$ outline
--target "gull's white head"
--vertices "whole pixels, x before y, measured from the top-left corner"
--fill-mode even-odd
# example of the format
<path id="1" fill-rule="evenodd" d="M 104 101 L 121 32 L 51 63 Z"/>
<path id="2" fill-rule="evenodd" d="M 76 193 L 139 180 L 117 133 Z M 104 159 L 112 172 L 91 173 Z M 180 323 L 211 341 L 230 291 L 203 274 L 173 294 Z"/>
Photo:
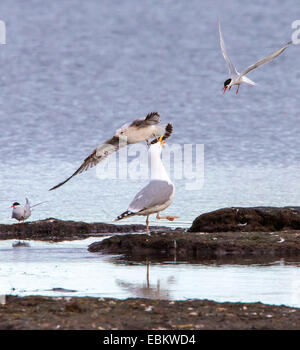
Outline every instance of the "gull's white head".
<path id="1" fill-rule="evenodd" d="M 155 154 L 160 155 L 162 151 L 162 148 L 165 147 L 165 140 L 163 140 L 163 136 L 161 136 L 156 142 L 150 145 L 149 151 L 151 154 Z"/>
<path id="2" fill-rule="evenodd" d="M 128 137 L 129 125 L 130 124 L 124 124 L 123 126 L 116 130 L 115 135 L 113 136 L 118 137 Z"/>

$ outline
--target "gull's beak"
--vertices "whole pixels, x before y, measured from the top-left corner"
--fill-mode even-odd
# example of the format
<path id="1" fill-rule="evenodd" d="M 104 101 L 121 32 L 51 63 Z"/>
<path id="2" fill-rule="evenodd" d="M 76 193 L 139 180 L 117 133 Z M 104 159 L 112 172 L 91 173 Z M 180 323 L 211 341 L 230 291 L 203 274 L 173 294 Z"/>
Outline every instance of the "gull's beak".
<path id="1" fill-rule="evenodd" d="M 165 141 L 163 141 L 163 137 L 162 135 L 159 139 L 160 144 L 163 148 L 165 145 Z"/>

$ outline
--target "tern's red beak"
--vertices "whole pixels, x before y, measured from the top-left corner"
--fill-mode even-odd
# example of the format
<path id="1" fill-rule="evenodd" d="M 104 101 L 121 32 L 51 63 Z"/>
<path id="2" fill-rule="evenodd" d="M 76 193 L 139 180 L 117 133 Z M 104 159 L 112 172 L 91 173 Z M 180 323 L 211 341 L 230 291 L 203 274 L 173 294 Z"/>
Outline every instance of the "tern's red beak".
<path id="1" fill-rule="evenodd" d="M 226 86 L 225 85 L 223 94 L 225 94 L 226 91 L 228 86 Z"/>

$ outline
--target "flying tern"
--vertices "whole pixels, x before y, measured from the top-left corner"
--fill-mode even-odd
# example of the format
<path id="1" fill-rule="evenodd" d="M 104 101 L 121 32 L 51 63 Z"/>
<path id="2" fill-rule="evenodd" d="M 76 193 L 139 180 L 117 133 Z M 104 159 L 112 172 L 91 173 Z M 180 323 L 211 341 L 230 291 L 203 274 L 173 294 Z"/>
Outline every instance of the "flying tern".
<path id="1" fill-rule="evenodd" d="M 249 79 L 246 75 L 253 70 L 266 63 L 272 60 L 284 52 L 287 47 L 293 42 L 291 40 L 281 48 L 268 56 L 260 60 L 254 64 L 250 66 L 245 70 L 241 73 L 238 72 L 232 63 L 228 55 L 227 54 L 225 45 L 222 34 L 221 29 L 220 22 L 219 24 L 219 34 L 221 50 L 228 67 L 230 77 L 224 83 L 224 94 L 227 89 L 230 90 L 233 85 L 237 85 L 236 95 L 239 90 L 240 84 L 245 83 L 249 85 L 256 85 L 256 83 Z"/>

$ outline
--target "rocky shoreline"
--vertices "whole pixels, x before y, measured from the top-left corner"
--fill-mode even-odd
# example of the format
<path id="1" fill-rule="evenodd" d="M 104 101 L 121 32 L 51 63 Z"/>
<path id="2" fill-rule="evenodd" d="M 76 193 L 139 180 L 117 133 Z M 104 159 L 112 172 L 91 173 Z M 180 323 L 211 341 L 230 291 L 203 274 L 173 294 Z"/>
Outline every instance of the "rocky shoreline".
<path id="1" fill-rule="evenodd" d="M 244 264 L 252 258 L 265 260 L 282 258 L 291 259 L 300 257 L 300 207 L 288 207 L 286 208 L 227 208 L 200 215 L 194 221 L 190 229 L 159 227 L 151 227 L 151 236 L 145 235 L 145 225 L 117 225 L 102 223 L 89 223 L 59 220 L 52 218 L 40 221 L 25 223 L 25 225 L 0 225 L 0 240 L 15 239 L 41 240 L 49 242 L 110 236 L 87 247 L 90 252 L 96 252 L 122 254 L 124 259 L 129 258 L 144 261 L 164 257 L 186 261 L 217 260 L 222 262 L 233 258 Z M 148 330 L 166 329 L 170 330 L 207 329 L 300 329 L 300 309 L 283 306 L 266 305 L 261 303 L 222 303 L 206 300 L 194 300 L 176 301 L 136 298 L 121 300 L 108 298 L 68 297 L 42 297 L 38 296 L 20 297 L 8 295 L 4 304 L 0 306 L 0 329 L 108 329 L 133 330 L 144 329 Z"/>
<path id="2" fill-rule="evenodd" d="M 99 251 L 118 254 L 122 253 L 134 256 L 161 255 L 168 257 L 172 256 L 189 259 L 208 259 L 231 255 L 243 257 L 260 256 L 275 256 L 279 257 L 300 256 L 300 207 L 277 208 L 263 207 L 256 208 L 227 208 L 204 214 L 196 218 L 188 232 L 177 230 L 166 232 L 151 232 L 150 236 L 135 234 L 111 237 L 100 242 L 95 242 L 88 247 L 89 251 L 94 252 Z"/>
<path id="3" fill-rule="evenodd" d="M 286 231 L 279 234 L 262 232 L 245 232 L 241 233 L 233 232 L 207 233 L 174 232 L 168 233 L 152 233 L 150 236 L 138 234 L 120 235 L 110 237 L 99 242 L 92 243 L 87 249 L 91 252 L 98 252 L 118 254 L 124 254 L 132 256 L 148 256 L 175 257 L 188 260 L 191 259 L 213 259 L 224 256 L 238 256 L 242 257 L 265 256 L 287 257 L 292 256 L 300 256 L 300 231 L 290 232 Z"/>
<path id="4" fill-rule="evenodd" d="M 238 256 L 242 257 L 261 256 L 275 256 L 279 257 L 300 256 L 300 207 L 275 208 L 267 207 L 258 207 L 256 208 L 227 208 L 200 215 L 195 220 L 187 232 L 179 229 L 167 232 L 151 232 L 150 236 L 135 234 L 111 237 L 100 242 L 95 242 L 88 247 L 88 251 L 95 252 L 99 251 L 134 256 L 161 255 L 168 257 L 174 256 L 184 259 L 213 259 L 224 256 Z"/>
<path id="5" fill-rule="evenodd" d="M 128 225 L 117 225 L 98 222 L 100 223 L 91 223 L 70 221 L 66 221 L 53 218 L 49 218 L 47 219 L 38 221 L 28 222 L 24 224 L 16 224 L 10 225 L 0 224 L 0 241 L 10 239 L 32 240 L 36 240 L 53 242 L 57 242 L 65 240 L 75 240 L 84 239 L 89 237 L 106 236 L 117 234 L 134 233 L 140 232 L 141 233 L 145 232 L 145 225 L 134 224 Z M 162 231 L 167 231 L 171 228 L 163 227 L 155 227 L 155 229 Z"/>
<path id="6" fill-rule="evenodd" d="M 207 259 L 225 256 L 238 256 L 242 257 L 257 256 L 275 256 L 279 257 L 300 256 L 300 207 L 286 207 L 282 208 L 262 207 L 252 208 L 226 208 L 203 214 L 196 218 L 189 229 L 154 226 L 150 227 L 151 236 L 145 235 L 145 225 L 119 225 L 103 223 L 90 223 L 58 220 L 54 218 L 38 221 L 25 223 L 25 225 L 16 224 L 12 225 L 0 225 L 0 240 L 10 239 L 35 240 L 54 242 L 66 240 L 84 239 L 90 237 L 97 237 L 112 236 L 99 242 L 95 242 L 88 247 L 89 252 L 104 252 L 120 254 L 126 254 L 137 257 L 150 255 L 173 256 L 184 259 Z"/>
<path id="7" fill-rule="evenodd" d="M 189 232 L 196 232 L 264 232 L 291 231 L 296 230 L 300 231 L 300 207 L 284 207 L 280 208 L 276 207 L 252 207 L 248 208 L 238 207 L 233 207 L 231 208 L 225 208 L 200 215 L 194 220 Z"/>
<path id="8" fill-rule="evenodd" d="M 273 329 L 280 330 L 300 330 L 300 309 L 283 306 L 266 305 L 261 303 L 221 303 L 208 300 L 188 300 L 182 301 L 156 300 L 137 298 L 121 300 L 111 298 L 65 297 L 54 298 L 35 296 L 23 297 L 7 296 L 5 305 L 0 305 L 0 330 L 33 330 L 37 329 L 44 330 L 72 329 L 81 330 L 87 329 L 102 330 L 234 330 L 269 330 Z"/>

